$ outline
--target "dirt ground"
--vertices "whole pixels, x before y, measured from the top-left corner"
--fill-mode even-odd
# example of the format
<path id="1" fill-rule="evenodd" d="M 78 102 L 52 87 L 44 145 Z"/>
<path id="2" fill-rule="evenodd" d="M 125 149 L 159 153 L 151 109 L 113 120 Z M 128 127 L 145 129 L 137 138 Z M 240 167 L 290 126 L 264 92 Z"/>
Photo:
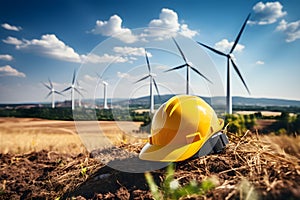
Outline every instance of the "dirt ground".
<path id="1" fill-rule="evenodd" d="M 153 199 L 143 173 L 128 173 L 116 170 L 99 162 L 99 155 L 108 158 L 113 162 L 116 158 L 104 149 L 97 150 L 92 153 L 74 153 L 70 152 L 64 153 L 48 149 L 46 150 L 37 150 L 25 153 L 5 152 L 0 153 L 0 199 L 100 199 Z M 244 137 L 239 138 L 230 133 L 225 133 L 229 136 L 230 142 L 225 151 L 217 155 L 209 155 L 204 157 L 192 159 L 176 163 L 175 172 L 175 178 L 181 186 L 188 184 L 192 179 L 200 183 L 211 176 L 217 180 L 215 187 L 205 194 L 182 197 L 181 199 L 252 199 L 256 197 L 263 199 L 300 199 L 300 157 L 299 138 L 292 138 L 262 137 L 246 131 Z M 137 156 L 144 143 L 120 144 L 115 148 L 126 150 Z M 165 167 L 151 172 L 155 181 L 159 186 L 165 178 Z M 129 163 L 133 159 L 120 156 L 119 160 Z"/>

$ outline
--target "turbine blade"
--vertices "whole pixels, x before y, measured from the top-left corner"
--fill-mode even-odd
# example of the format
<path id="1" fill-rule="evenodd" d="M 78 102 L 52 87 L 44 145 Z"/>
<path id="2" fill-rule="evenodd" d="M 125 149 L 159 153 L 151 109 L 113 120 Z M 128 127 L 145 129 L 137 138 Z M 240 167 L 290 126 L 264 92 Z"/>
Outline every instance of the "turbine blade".
<path id="1" fill-rule="evenodd" d="M 52 88 L 44 83 L 42 82 L 43 85 L 50 90 L 52 90 Z"/>
<path id="2" fill-rule="evenodd" d="M 168 70 L 167 70 L 163 72 L 167 72 L 179 69 L 184 67 L 188 65 L 187 64 L 183 64 L 183 65 L 178 66 Z"/>
<path id="3" fill-rule="evenodd" d="M 157 93 L 160 99 L 160 95 L 157 84 L 154 78 L 153 77 L 153 82 Z"/>
<path id="4" fill-rule="evenodd" d="M 53 88 L 53 85 L 49 77 L 48 80 L 51 88 Z"/>
<path id="5" fill-rule="evenodd" d="M 206 45 L 202 43 L 198 42 L 197 43 L 203 46 L 216 53 L 223 56 L 228 56 L 226 54 L 213 48 Z"/>
<path id="6" fill-rule="evenodd" d="M 195 68 L 191 66 L 190 67 L 191 69 L 199 75 L 212 84 L 213 84 L 213 82 L 201 73 Z"/>
<path id="7" fill-rule="evenodd" d="M 187 61 L 181 49 L 178 44 L 174 38 L 173 36 L 172 38 L 180 53 L 182 57 L 185 62 L 186 64 L 187 62 Z"/>
<path id="8" fill-rule="evenodd" d="M 54 93 L 64 96 L 61 92 L 55 91 L 54 92 Z"/>
<path id="9" fill-rule="evenodd" d="M 101 75 L 100 74 L 96 72 L 97 78 L 98 76 L 97 83 L 98 84 L 102 83 L 103 85 L 104 80 L 103 80 Z M 102 75 L 103 75 L 103 74 L 102 73 Z"/>
<path id="10" fill-rule="evenodd" d="M 151 73 L 151 70 L 148 56 L 145 48 L 145 55 L 148 69 L 149 73 Z"/>
<path id="11" fill-rule="evenodd" d="M 74 88 L 74 89 L 79 95 L 83 97 L 83 94 L 76 88 Z"/>
<path id="12" fill-rule="evenodd" d="M 87 90 L 81 87 L 77 89 L 81 90 L 79 91 L 87 92 Z"/>
<path id="13" fill-rule="evenodd" d="M 249 95 L 250 94 L 251 94 L 249 89 L 246 84 L 238 68 L 232 59 L 230 59 L 233 66 L 238 75 L 242 81 Z"/>
<path id="14" fill-rule="evenodd" d="M 76 76 L 76 70 L 74 70 L 73 74 L 72 85 L 74 85 Z"/>
<path id="15" fill-rule="evenodd" d="M 50 91 L 45 98 L 47 98 L 51 95 L 52 91 Z"/>
<path id="16" fill-rule="evenodd" d="M 243 24 L 241 29 L 237 36 L 237 38 L 235 40 L 234 44 L 231 49 L 230 52 L 231 54 L 233 52 L 235 48 L 238 43 L 239 40 L 246 25 L 248 20 L 249 20 L 250 16 L 250 13 L 249 13 L 246 19 Z"/>
<path id="17" fill-rule="evenodd" d="M 102 78 L 98 72 L 96 72 L 97 77 L 100 79 L 102 79 Z"/>
<path id="18" fill-rule="evenodd" d="M 146 79 L 150 77 L 150 75 L 148 75 L 140 79 L 133 83 L 137 83 Z"/>
<path id="19" fill-rule="evenodd" d="M 69 86 L 71 87 L 66 88 L 60 92 L 62 93 L 71 89 L 73 87 Z"/>

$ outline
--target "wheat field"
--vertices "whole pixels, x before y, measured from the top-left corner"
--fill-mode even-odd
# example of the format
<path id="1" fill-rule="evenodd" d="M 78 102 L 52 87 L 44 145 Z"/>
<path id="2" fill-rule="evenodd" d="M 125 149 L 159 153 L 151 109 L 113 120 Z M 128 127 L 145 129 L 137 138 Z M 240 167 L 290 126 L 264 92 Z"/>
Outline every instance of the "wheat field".
<path id="1" fill-rule="evenodd" d="M 82 124 L 80 128 L 84 133 L 80 135 L 76 129 L 76 125 L 74 121 L 70 121 L 48 120 L 32 118 L 0 118 L 0 153 L 24 153 L 43 150 L 54 151 L 61 153 L 69 153 L 76 154 L 85 152 L 86 148 L 83 144 L 83 139 L 92 143 L 91 146 L 98 146 L 96 138 L 99 138 L 99 130 L 110 140 L 116 144 L 120 142 L 134 142 L 141 141 L 140 137 L 146 137 L 140 133 L 139 137 L 132 137 L 133 133 L 128 134 L 128 132 L 124 131 L 124 126 L 128 131 L 133 123 L 134 125 L 133 131 L 137 132 L 140 123 L 136 122 L 113 122 L 103 121 L 95 122 L 93 123 L 98 123 L 99 129 L 89 125 L 94 122 L 80 122 L 78 123 Z"/>

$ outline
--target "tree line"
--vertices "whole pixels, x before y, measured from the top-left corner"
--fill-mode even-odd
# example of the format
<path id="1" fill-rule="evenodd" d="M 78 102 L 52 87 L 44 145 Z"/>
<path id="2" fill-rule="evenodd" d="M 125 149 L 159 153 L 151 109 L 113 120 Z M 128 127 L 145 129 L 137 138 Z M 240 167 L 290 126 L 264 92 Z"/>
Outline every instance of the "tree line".
<path id="1" fill-rule="evenodd" d="M 0 109 L 0 117 L 8 117 L 31 118 L 39 118 L 53 120 L 87 120 L 120 121 L 142 121 L 149 120 L 149 117 L 147 113 L 137 113 L 133 110 L 117 109 L 118 108 L 110 109 L 97 109 L 87 108 L 77 109 L 73 111 L 69 108 L 65 107 L 54 108 L 42 107 L 34 107 L 32 108 L 4 109 Z"/>
<path id="2" fill-rule="evenodd" d="M 32 108 L 4 109 L 0 109 L 0 117 L 15 117 L 26 118 L 24 117 L 33 118 L 39 118 L 53 120 L 82 120 L 115 121 L 132 121 L 143 122 L 141 126 L 141 131 L 145 131 L 149 132 L 150 130 L 151 117 L 148 112 L 143 112 L 141 113 L 135 112 L 135 108 L 127 109 L 116 108 L 112 109 L 94 109 L 90 108 L 88 109 L 84 108 L 80 109 L 76 109 L 73 113 L 70 108 L 64 107 L 59 108 L 37 107 Z M 275 121 L 267 127 L 266 126 L 267 133 L 294 135 L 300 133 L 300 114 L 291 114 L 288 112 L 281 112 L 281 116 L 269 116 L 267 117 L 262 115 L 261 112 L 258 112 L 253 114 L 248 115 L 234 114 L 225 116 L 225 124 L 227 131 L 238 134 L 239 135 L 243 135 L 247 130 L 254 131 L 258 120 L 264 120 L 271 119 Z"/>
<path id="3" fill-rule="evenodd" d="M 226 115 L 225 119 L 225 123 L 227 131 L 238 134 L 239 135 L 243 135 L 247 130 L 254 131 L 255 131 L 257 120 L 266 120 L 270 119 L 275 121 L 269 125 L 267 126 L 269 127 L 264 127 L 267 131 L 269 133 L 273 133 L 277 135 L 285 134 L 290 135 L 298 135 L 300 132 L 300 114 L 295 114 L 287 112 L 281 112 L 281 115 L 277 116 L 263 116 L 260 111 L 256 113 L 248 115 L 234 114 L 230 115 Z"/>

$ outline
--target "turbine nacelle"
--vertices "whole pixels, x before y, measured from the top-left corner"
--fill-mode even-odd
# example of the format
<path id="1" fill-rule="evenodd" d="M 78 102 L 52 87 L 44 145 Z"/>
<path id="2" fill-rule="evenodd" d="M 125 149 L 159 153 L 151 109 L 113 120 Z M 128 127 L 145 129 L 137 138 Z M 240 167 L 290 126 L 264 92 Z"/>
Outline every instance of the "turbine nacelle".
<path id="1" fill-rule="evenodd" d="M 149 73 L 149 76 L 154 77 L 158 76 L 157 75 L 153 73 Z"/>
<path id="2" fill-rule="evenodd" d="M 186 63 L 188 67 L 192 67 L 193 65 L 193 63 L 189 61 L 186 62 L 188 63 Z"/>

